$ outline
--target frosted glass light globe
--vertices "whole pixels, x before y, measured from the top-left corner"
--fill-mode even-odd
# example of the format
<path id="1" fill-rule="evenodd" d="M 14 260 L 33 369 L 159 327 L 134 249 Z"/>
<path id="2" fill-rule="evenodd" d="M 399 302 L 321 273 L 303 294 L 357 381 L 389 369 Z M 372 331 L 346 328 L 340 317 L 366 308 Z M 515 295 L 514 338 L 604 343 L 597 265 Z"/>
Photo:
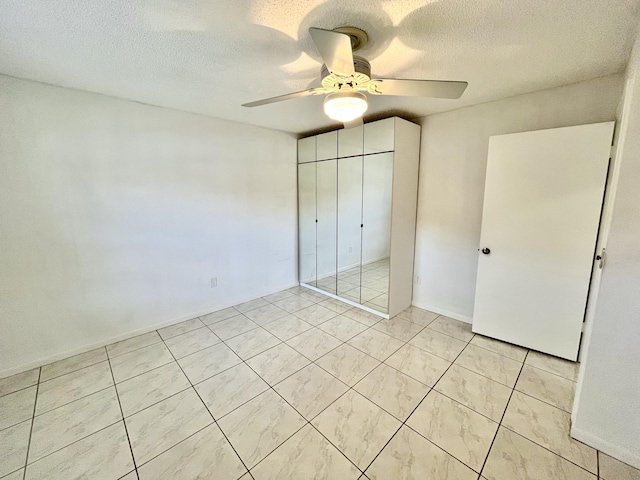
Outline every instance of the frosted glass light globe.
<path id="1" fill-rule="evenodd" d="M 324 111 L 326 115 L 332 119 L 345 123 L 356 119 L 362 116 L 368 107 L 367 98 L 363 93 L 357 92 L 338 92 L 327 95 L 324 101 Z"/>

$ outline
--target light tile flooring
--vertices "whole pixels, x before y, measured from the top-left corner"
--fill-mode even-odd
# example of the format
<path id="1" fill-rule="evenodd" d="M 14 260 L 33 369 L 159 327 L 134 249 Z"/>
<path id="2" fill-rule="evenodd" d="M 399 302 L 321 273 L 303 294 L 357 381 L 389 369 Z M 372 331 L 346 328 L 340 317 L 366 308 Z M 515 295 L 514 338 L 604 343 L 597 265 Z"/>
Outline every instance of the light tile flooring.
<path id="1" fill-rule="evenodd" d="M 640 472 L 569 437 L 569 417 L 578 365 L 473 334 L 469 325 L 413 307 L 388 321 L 299 287 L 258 299 L 0 380 L 0 476 L 3 480 L 30 479 L 268 479 L 472 480 L 566 479 L 638 480 Z"/>

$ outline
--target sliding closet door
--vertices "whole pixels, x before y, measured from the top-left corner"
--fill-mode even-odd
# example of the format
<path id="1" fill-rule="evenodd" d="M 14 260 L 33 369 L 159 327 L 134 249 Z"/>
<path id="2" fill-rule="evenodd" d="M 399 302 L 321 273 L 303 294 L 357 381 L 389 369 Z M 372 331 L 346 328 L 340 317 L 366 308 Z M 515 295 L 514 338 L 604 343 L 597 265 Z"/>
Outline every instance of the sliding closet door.
<path id="1" fill-rule="evenodd" d="M 393 152 L 365 156 L 363 172 L 363 207 L 362 214 L 363 218 L 362 239 L 362 269 L 360 295 L 362 304 L 384 313 L 388 312 L 389 266 L 391 226 L 393 167 Z"/>
<path id="2" fill-rule="evenodd" d="M 337 279 L 336 275 L 337 259 L 337 168 L 338 162 L 336 159 L 316 162 L 317 197 L 317 287 L 329 293 L 336 294 L 337 290 Z"/>
<path id="3" fill-rule="evenodd" d="M 299 268 L 300 282 L 316 287 L 316 270 L 317 266 L 316 253 L 316 162 L 311 163 L 298 164 L 299 239 Z"/>
<path id="4" fill-rule="evenodd" d="M 360 304 L 361 245 L 362 203 L 362 185 L 363 157 L 341 158 L 338 162 L 338 266 L 337 283 L 338 295 Z"/>

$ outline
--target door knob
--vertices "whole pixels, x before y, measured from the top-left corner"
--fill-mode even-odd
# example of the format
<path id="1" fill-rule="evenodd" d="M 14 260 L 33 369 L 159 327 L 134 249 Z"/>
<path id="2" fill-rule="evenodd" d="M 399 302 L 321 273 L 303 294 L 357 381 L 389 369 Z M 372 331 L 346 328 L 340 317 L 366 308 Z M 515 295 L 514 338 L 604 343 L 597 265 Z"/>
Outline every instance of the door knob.
<path id="1" fill-rule="evenodd" d="M 491 252 L 492 251 L 488 248 L 486 247 L 482 249 L 482 253 L 486 255 L 490 254 Z"/>

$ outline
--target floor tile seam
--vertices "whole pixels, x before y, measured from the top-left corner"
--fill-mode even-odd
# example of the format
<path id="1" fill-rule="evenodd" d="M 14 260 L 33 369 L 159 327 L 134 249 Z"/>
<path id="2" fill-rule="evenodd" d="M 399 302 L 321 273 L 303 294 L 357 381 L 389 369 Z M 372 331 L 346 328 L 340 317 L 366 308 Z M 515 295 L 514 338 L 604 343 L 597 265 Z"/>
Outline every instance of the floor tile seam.
<path id="1" fill-rule="evenodd" d="M 23 476 L 23 480 L 26 478 L 27 467 L 32 439 L 34 423 L 35 423 L 35 413 L 37 405 L 38 394 L 39 390 L 40 378 L 42 373 L 42 369 L 43 368 L 39 367 L 37 384 L 36 385 L 36 395 L 34 401 L 33 409 L 30 428 L 28 441 L 27 444 L 27 450 L 25 455 L 23 469 L 24 467 Z"/>
<path id="2" fill-rule="evenodd" d="M 460 338 L 441 331 L 434 328 L 429 328 L 430 326 L 433 322 L 432 322 L 427 326 L 426 325 L 425 329 L 429 329 L 430 331 L 438 333 L 457 340 L 461 342 L 464 342 L 468 344 L 470 343 L 470 340 L 464 340 Z M 476 335 L 472 333 L 472 339 Z M 441 316 L 435 318 L 434 321 L 441 317 Z M 492 352 L 495 353 L 497 352 Z"/>
<path id="3" fill-rule="evenodd" d="M 347 342 L 344 343 L 346 343 L 357 350 L 365 354 L 374 358 L 379 361 L 379 362 L 384 363 L 392 356 L 396 353 L 407 344 L 408 344 L 408 342 L 404 342 L 401 340 L 395 339 L 394 337 L 390 337 L 403 343 L 401 346 L 396 349 L 389 355 L 382 360 L 380 360 L 377 358 L 353 345 L 352 345 Z M 356 337 L 361 334 L 372 328 L 371 326 L 370 328 L 359 333 Z M 349 341 L 353 340 L 354 336 L 353 338 L 349 340 Z M 382 333 L 384 332 L 380 332 L 378 333 Z"/>
<path id="4" fill-rule="evenodd" d="M 364 473 L 362 469 L 361 469 L 350 459 L 320 431 L 313 425 L 312 421 L 318 417 L 323 412 L 345 395 L 353 389 L 329 372 L 327 372 L 348 388 L 332 402 L 331 402 L 309 420 L 300 412 L 282 395 L 273 386 L 269 386 L 276 394 L 305 420 L 305 424 L 303 425 L 279 445 L 250 469 L 252 470 L 274 452 L 299 431 L 307 425 L 311 425 L 316 431 L 351 463 L 362 473 Z"/>
<path id="5" fill-rule="evenodd" d="M 17 473 L 15 472 L 19 472 L 19 470 L 24 469 L 22 478 L 24 479 L 24 477 L 26 474 L 26 466 L 22 466 L 5 474 L 1 477 L 0 476 L 0 480 L 2 480 L 9 477 L 11 475 Z"/>
<path id="6" fill-rule="evenodd" d="M 543 449 L 564 460 L 576 466 L 594 476 L 598 477 L 599 475 L 578 464 L 574 461 L 568 458 L 557 452 L 552 450 L 548 447 L 543 445 L 532 439 L 518 432 L 506 425 L 502 424 L 500 426 L 514 434 L 515 434 Z M 596 456 L 597 459 L 597 453 Z"/>
<path id="7" fill-rule="evenodd" d="M 204 325 L 209 327 L 210 326 L 242 315 L 244 314 L 238 312 L 235 310 L 233 311 L 237 312 L 235 314 L 230 316 L 231 317 L 224 318 L 207 323 L 202 319 L 208 315 L 209 315 L 217 312 L 222 310 L 218 310 L 208 314 L 197 317 Z M 230 308 L 234 308 L 232 307 L 227 307 Z"/>
<path id="8" fill-rule="evenodd" d="M 512 390 L 514 389 L 515 385 L 511 386 L 507 384 L 490 377 L 484 374 L 471 369 L 460 364 L 455 363 L 457 364 L 454 365 L 465 370 L 469 372 L 471 372 L 484 378 L 492 381 Z M 516 382 L 519 377 L 520 376 L 516 377 Z M 452 362 L 453 366 L 454 362 Z"/>
<path id="9" fill-rule="evenodd" d="M 395 367 L 385 362 L 406 345 L 406 343 L 388 357 L 383 361 L 381 361 L 367 353 L 353 346 L 348 344 L 348 342 L 343 342 L 346 344 L 371 358 L 378 361 L 379 363 L 375 368 L 361 379 L 356 382 L 356 384 L 361 381 L 374 370 L 380 367 L 380 365 L 384 365 L 395 370 L 400 373 L 407 376 L 421 384 L 426 386 L 430 389 L 434 388 L 433 387 L 417 379 Z M 327 353 L 313 362 L 317 366 L 321 368 L 339 380 L 343 383 L 348 386 L 345 382 L 341 380 L 333 374 L 318 364 L 316 362 L 322 358 L 330 352 Z"/>
<path id="10" fill-rule="evenodd" d="M 33 418 L 37 418 L 71 404 L 75 402 L 80 400 L 85 399 L 90 396 L 104 391 L 110 388 L 115 388 L 115 384 L 111 384 L 100 389 L 87 394 L 80 397 L 75 398 L 63 404 L 57 406 L 49 410 L 35 414 Z M 37 402 L 37 396 L 36 398 L 36 404 Z"/>
<path id="11" fill-rule="evenodd" d="M 53 377 L 49 378 L 45 380 L 41 380 L 37 383 L 45 383 L 56 379 L 69 374 L 78 372 L 79 371 L 96 365 L 105 361 L 108 361 L 109 357 L 106 353 L 106 347 L 99 347 L 104 349 L 105 353 L 105 359 L 97 361 L 88 365 L 74 369 L 64 373 L 59 374 Z M 63 361 L 76 356 L 83 355 L 82 352 L 81 354 L 75 355 L 61 359 L 59 362 Z M 52 365 L 58 362 L 52 362 L 39 367 L 41 369 L 49 365 Z M 88 353 L 87 351 L 83 353 Z"/>
<path id="12" fill-rule="evenodd" d="M 525 355 L 523 358 L 523 360 L 519 360 L 504 354 L 477 344 L 470 344 L 474 346 L 481 349 L 501 356 L 519 363 L 523 363 L 524 365 L 524 359 L 526 358 L 526 354 L 528 353 L 530 349 L 516 345 L 508 343 L 509 342 L 502 342 L 500 339 L 499 341 L 508 345 L 512 345 L 512 346 L 525 349 Z M 481 334 L 473 334 L 476 335 L 476 336 Z M 486 338 L 490 338 L 492 337 L 488 337 Z"/>
<path id="13" fill-rule="evenodd" d="M 515 390 L 515 386 L 517 383 L 524 367 L 525 362 L 529 352 L 527 351 L 525 358 L 522 363 L 520 369 L 510 393 L 509 398 L 506 404 L 505 408 L 498 424 L 498 428 L 497 428 L 485 457 L 479 473 L 481 476 L 485 467 L 496 439 L 501 426 L 503 426 L 503 421 L 512 398 Z"/>
<path id="14" fill-rule="evenodd" d="M 250 471 L 242 458 L 241 458 L 236 449 L 231 442 L 224 431 L 222 429 L 209 409 L 206 403 L 202 398 L 200 394 L 195 387 L 178 362 L 175 360 L 181 370 L 183 374 L 187 379 L 193 390 L 198 397 L 204 408 L 211 417 L 212 423 L 207 424 L 203 429 L 213 424 L 217 424 L 216 425 L 224 437 L 227 442 L 234 452 L 236 456 L 242 464 L 247 472 Z M 174 444 L 166 450 L 161 453 L 164 453 L 178 444 Z M 230 348 L 224 341 L 220 341 L 228 348 Z M 238 358 L 242 359 L 238 355 Z M 190 436 L 195 435 L 196 431 L 195 433 Z M 137 473 L 137 467 L 136 470 Z"/>
<path id="15" fill-rule="evenodd" d="M 514 390 L 526 396 L 534 399 L 546 404 L 547 405 L 557 409 L 561 411 L 566 414 L 571 415 L 572 412 L 570 411 L 565 410 L 565 409 L 551 403 L 546 400 L 539 398 L 532 394 L 521 390 L 517 388 L 514 385 Z"/>
<path id="16" fill-rule="evenodd" d="M 490 380 L 492 380 L 497 383 L 513 390 L 515 386 L 515 382 L 513 385 L 509 385 L 494 378 L 489 377 L 483 373 L 477 372 L 474 370 L 472 370 L 468 367 L 463 366 L 458 363 L 455 363 L 456 367 L 464 368 L 464 369 L 474 373 Z M 516 383 L 518 383 L 518 378 L 520 378 L 520 374 L 518 372 L 518 376 L 516 378 Z M 520 371 L 522 371 L 522 366 L 524 365 L 520 365 Z M 455 362 L 451 362 L 452 366 Z M 457 356 L 456 359 L 457 361 Z"/>
<path id="17" fill-rule="evenodd" d="M 433 389 L 435 385 L 430 385 L 418 379 L 417 379 L 408 373 L 404 372 L 398 368 L 391 365 L 387 364 L 385 359 L 385 361 L 381 363 L 388 367 L 393 369 L 419 383 L 426 386 L 430 389 Z M 389 360 L 390 356 L 389 358 L 386 360 Z"/>
<path id="18" fill-rule="evenodd" d="M 199 385 L 200 385 L 205 382 L 218 375 L 224 373 L 233 368 L 236 367 L 242 363 L 242 359 L 239 356 L 232 351 L 234 354 L 239 359 L 238 363 L 235 364 L 229 367 L 219 371 L 212 375 L 199 381 L 194 383 L 191 379 L 187 378 L 193 386 L 194 388 Z M 186 377 L 186 372 L 185 375 Z"/>
<path id="19" fill-rule="evenodd" d="M 258 465 L 268 458 L 268 457 L 282 446 L 301 430 L 310 423 L 303 417 L 305 422 L 291 434 L 283 441 L 270 451 L 254 465 L 248 470 L 250 472 L 255 469 Z"/>
<path id="20" fill-rule="evenodd" d="M 255 324 L 255 327 L 250 328 L 250 329 L 234 335 L 230 337 L 229 337 L 225 340 L 229 340 L 231 339 L 249 332 L 250 331 L 254 330 L 257 328 L 265 328 L 251 320 L 247 317 L 245 317 L 247 320 Z M 206 326 L 215 335 L 222 341 L 225 341 L 211 328 L 211 324 Z M 236 317 L 231 317 L 234 318 Z M 226 319 L 229 320 L 231 319 Z"/>
<path id="21" fill-rule="evenodd" d="M 538 366 L 533 365 L 530 363 L 526 363 L 525 361 L 525 364 L 531 367 L 533 367 L 546 372 L 577 383 L 577 380 L 572 379 L 565 376 Z M 530 352 L 538 353 L 542 355 L 549 355 L 542 352 L 537 351 L 529 349 Z M 550 355 L 549 356 L 554 359 L 566 361 L 571 361 Z M 579 365 L 579 362 L 572 362 L 578 365 Z"/>
<path id="22" fill-rule="evenodd" d="M 166 326 L 168 327 L 163 327 L 157 330 L 160 337 L 165 341 L 197 330 L 207 326 L 200 320 L 199 316 L 194 318 L 178 322 L 172 325 Z M 189 321 L 195 320 L 197 319 L 202 325 L 180 333 L 174 334 L 165 338 L 159 331 L 176 326 Z"/>
<path id="23" fill-rule="evenodd" d="M 454 454 L 448 451 L 420 432 L 418 431 L 410 425 L 406 423 L 402 425 L 410 429 L 413 432 L 418 435 L 423 439 L 427 441 L 449 456 L 453 458 L 460 463 L 469 469 L 475 474 L 482 475 L 479 471 L 472 467 L 467 463 L 459 458 Z"/>
<path id="24" fill-rule="evenodd" d="M 2 432 L 6 430 L 26 422 L 35 418 L 33 415 L 33 411 L 29 416 L 25 417 L 18 421 L 13 420 L 15 423 L 0 428 L 0 432 Z M 35 399 L 34 397 L 34 405 L 35 403 L 36 397 Z M 17 417 L 12 417 L 15 418 Z M 2 478 L 1 476 L 0 479 Z"/>
<path id="25" fill-rule="evenodd" d="M 166 366 L 172 363 L 173 362 L 177 363 L 172 353 L 172 359 L 162 364 L 145 371 L 118 381 L 113 385 L 118 385 L 123 383 L 134 378 L 136 378 L 149 372 Z"/>
<path id="26" fill-rule="evenodd" d="M 118 478 L 117 480 L 120 480 L 124 478 L 132 473 L 133 473 L 137 474 L 135 476 L 136 479 L 140 479 L 139 478 L 138 474 L 137 469 L 134 469 L 119 477 Z"/>
<path id="27" fill-rule="evenodd" d="M 265 459 L 282 445 L 300 430 L 306 425 L 310 423 L 304 415 L 303 415 L 285 398 L 271 385 L 267 382 L 242 358 L 243 363 L 257 375 L 268 387 L 268 388 L 243 404 L 243 405 L 263 394 L 267 391 L 271 390 L 273 392 L 283 401 L 299 415 L 304 421 L 304 422 L 294 433 L 290 435 L 282 442 L 266 455 L 261 461 Z M 249 471 L 254 468 L 257 464 L 251 467 L 251 469 L 248 468 L 244 461 L 237 452 L 231 441 L 223 430 L 220 426 L 218 422 L 216 422 L 225 437 L 234 450 L 234 451 L 245 467 Z M 227 416 L 230 412 L 221 417 Z M 290 377 L 287 377 L 281 381 L 283 381 Z M 307 364 L 304 368 L 310 364 Z M 294 372 L 293 375 L 298 372 Z M 234 411 L 237 410 L 238 406 Z M 251 475 L 253 479 L 253 475 L 251 474 Z"/>
<path id="28" fill-rule="evenodd" d="M 291 315 L 295 316 L 297 320 L 303 321 L 303 322 L 313 326 L 313 325 L 306 321 L 292 314 L 286 313 L 288 314 L 284 316 L 267 322 L 266 321 L 264 325 L 267 325 L 273 323 L 277 321 L 282 320 L 288 316 Z M 264 329 L 264 327 L 262 324 L 261 327 L 262 325 Z"/>
<path id="29" fill-rule="evenodd" d="M 2 395 L 0 395 L 0 399 L 7 396 L 33 387 L 40 384 L 37 382 L 30 385 L 18 389 Z M 4 377 L 7 378 L 11 378 L 9 377 Z M 36 368 L 40 368 L 42 367 L 38 367 Z"/>
<path id="30" fill-rule="evenodd" d="M 413 347 L 420 349 L 420 350 L 429 354 L 435 356 L 448 362 L 452 364 L 458 357 L 462 352 L 466 346 L 462 349 L 460 353 L 456 355 L 456 357 L 452 360 L 450 360 L 442 356 L 425 349 L 415 344 L 410 341 L 406 342 Z"/>
<path id="31" fill-rule="evenodd" d="M 365 376 L 356 383 L 351 389 L 384 411 L 390 415 L 395 419 L 402 423 L 406 421 L 398 417 L 394 414 L 389 411 L 383 406 L 379 404 L 375 401 L 359 391 L 355 388 L 366 376 Z M 427 391 L 416 405 L 416 408 L 433 389 L 432 387 L 428 387 Z M 411 414 L 415 411 L 415 407 L 411 412 L 407 418 L 408 419 Z M 368 373 L 368 375 L 374 371 Z"/>
<path id="32" fill-rule="evenodd" d="M 104 360 L 96 363 L 92 365 L 87 366 L 73 372 L 69 372 L 69 373 L 47 380 L 43 382 L 39 382 L 39 385 L 44 385 L 54 380 L 56 380 L 68 375 L 76 374 L 82 370 L 92 367 L 94 367 L 102 363 L 107 363 L 110 361 L 107 359 Z M 110 364 L 109 367 L 110 369 Z"/>
<path id="33" fill-rule="evenodd" d="M 206 329 L 204 328 L 211 330 L 209 327 L 203 324 L 203 326 L 188 332 L 185 332 L 166 339 L 163 338 L 162 340 L 166 345 L 166 342 L 172 340 L 176 339 L 181 336 L 186 335 L 192 334 L 197 331 L 199 330 Z M 167 348 L 169 348 L 168 346 L 167 344 Z M 213 332 L 215 336 L 215 334 L 213 331 L 212 334 Z"/>
<path id="34" fill-rule="evenodd" d="M 194 436 L 213 425 L 219 427 L 216 422 L 212 420 L 212 422 L 199 429 L 195 432 L 186 437 L 182 440 L 171 446 L 163 450 L 139 465 L 136 466 L 136 471 L 149 463 L 168 451 L 177 446 L 183 443 L 189 439 Z"/>
<path id="35" fill-rule="evenodd" d="M 397 430 L 390 438 L 370 463 L 364 470 L 366 472 L 367 469 L 370 468 L 377 458 L 400 430 L 405 425 L 409 428 L 414 431 L 407 423 L 410 418 L 424 401 L 427 397 L 435 388 L 431 387 L 430 388 L 423 398 L 415 407 L 412 411 L 407 417 L 401 424 Z M 445 370 L 434 384 L 434 387 L 452 366 L 454 361 L 459 357 L 466 346 L 466 345 Z M 435 445 L 443 451 L 457 460 L 460 461 L 459 459 L 419 433 L 418 431 L 417 433 L 431 443 Z M 473 337 L 467 342 L 467 346 L 473 338 Z M 460 462 L 464 465 L 468 467 L 465 462 Z M 473 468 L 472 470 L 476 472 Z"/>
<path id="36" fill-rule="evenodd" d="M 105 347 L 107 354 L 108 359 L 111 360 L 122 356 L 160 343 L 164 343 L 162 339 L 159 334 L 157 329 L 145 333 L 144 334 L 136 335 L 108 345 Z M 156 333 L 159 339 L 159 340 L 146 345 L 141 346 L 129 351 L 115 355 L 110 354 L 106 347 L 138 337 L 144 335 L 148 334 L 154 332 Z"/>
<path id="37" fill-rule="evenodd" d="M 425 329 L 428 327 L 422 327 L 422 328 L 406 340 L 396 337 L 384 331 L 383 331 L 376 329 L 378 331 L 387 335 L 391 336 L 391 337 L 403 342 L 407 343 L 418 335 Z M 370 328 L 374 328 L 377 325 L 382 322 L 379 322 L 374 325 Z"/>
<path id="38" fill-rule="evenodd" d="M 72 442 L 54 450 L 39 458 L 33 461 L 29 462 L 27 457 L 25 465 L 19 468 L 24 468 L 26 472 L 27 467 L 32 465 L 61 451 L 75 444 L 118 424 L 120 422 L 124 423 L 123 418 L 122 418 L 93 432 L 75 440 Z"/>
<path id="39" fill-rule="evenodd" d="M 442 392 L 436 388 L 436 385 L 434 385 L 433 390 L 441 395 L 458 404 L 489 420 L 499 426 L 499 421 L 495 420 L 483 413 L 479 412 L 475 409 L 459 401 L 447 394 Z M 507 404 L 505 404 L 504 410 L 506 410 Z"/>
<path id="40" fill-rule="evenodd" d="M 307 357 L 305 357 L 301 354 L 307 362 L 304 366 L 297 369 L 297 370 L 278 381 L 272 384 L 265 378 L 261 375 L 256 372 L 255 372 L 266 384 L 272 388 L 282 382 L 286 380 L 300 371 L 312 364 L 314 362 L 310 361 Z M 300 353 L 296 351 L 296 353 L 298 353 L 299 354 Z M 291 348 L 293 347 L 288 347 Z M 256 357 L 251 357 L 254 358 Z M 250 360 L 252 359 L 247 359 Z"/>
<path id="41" fill-rule="evenodd" d="M 113 385 L 118 403 L 125 432 L 130 450 L 131 457 L 134 468 L 137 475 L 137 469 L 136 460 L 133 451 L 132 445 L 127 426 L 119 395 L 118 390 L 115 383 L 115 377 L 111 365 L 111 361 L 109 358 L 109 366 L 111 373 L 112 377 Z"/>
<path id="42" fill-rule="evenodd" d="M 123 419 L 129 419 L 134 416 L 152 407 L 157 405 L 163 401 L 169 399 L 185 392 L 191 388 L 195 388 L 191 385 L 179 391 L 165 397 L 141 409 L 129 414 L 125 416 L 123 414 Z"/>
<path id="43" fill-rule="evenodd" d="M 544 372 L 548 374 L 554 375 L 554 376 L 559 378 L 570 382 L 574 384 L 577 384 L 577 380 L 573 380 L 553 372 L 550 372 L 542 368 L 535 366 L 536 365 L 527 364 L 528 367 Z M 579 365 L 579 362 L 574 362 L 578 365 Z M 542 352 L 537 352 L 540 353 Z"/>
<path id="44" fill-rule="evenodd" d="M 312 324 L 308 321 L 296 315 L 299 311 L 297 312 L 290 315 L 292 315 L 296 317 L 298 319 L 305 322 L 315 326 L 318 326 L 322 324 L 332 320 L 341 315 L 333 311 L 331 311 L 334 315 L 326 320 L 323 321 L 317 324 Z"/>

